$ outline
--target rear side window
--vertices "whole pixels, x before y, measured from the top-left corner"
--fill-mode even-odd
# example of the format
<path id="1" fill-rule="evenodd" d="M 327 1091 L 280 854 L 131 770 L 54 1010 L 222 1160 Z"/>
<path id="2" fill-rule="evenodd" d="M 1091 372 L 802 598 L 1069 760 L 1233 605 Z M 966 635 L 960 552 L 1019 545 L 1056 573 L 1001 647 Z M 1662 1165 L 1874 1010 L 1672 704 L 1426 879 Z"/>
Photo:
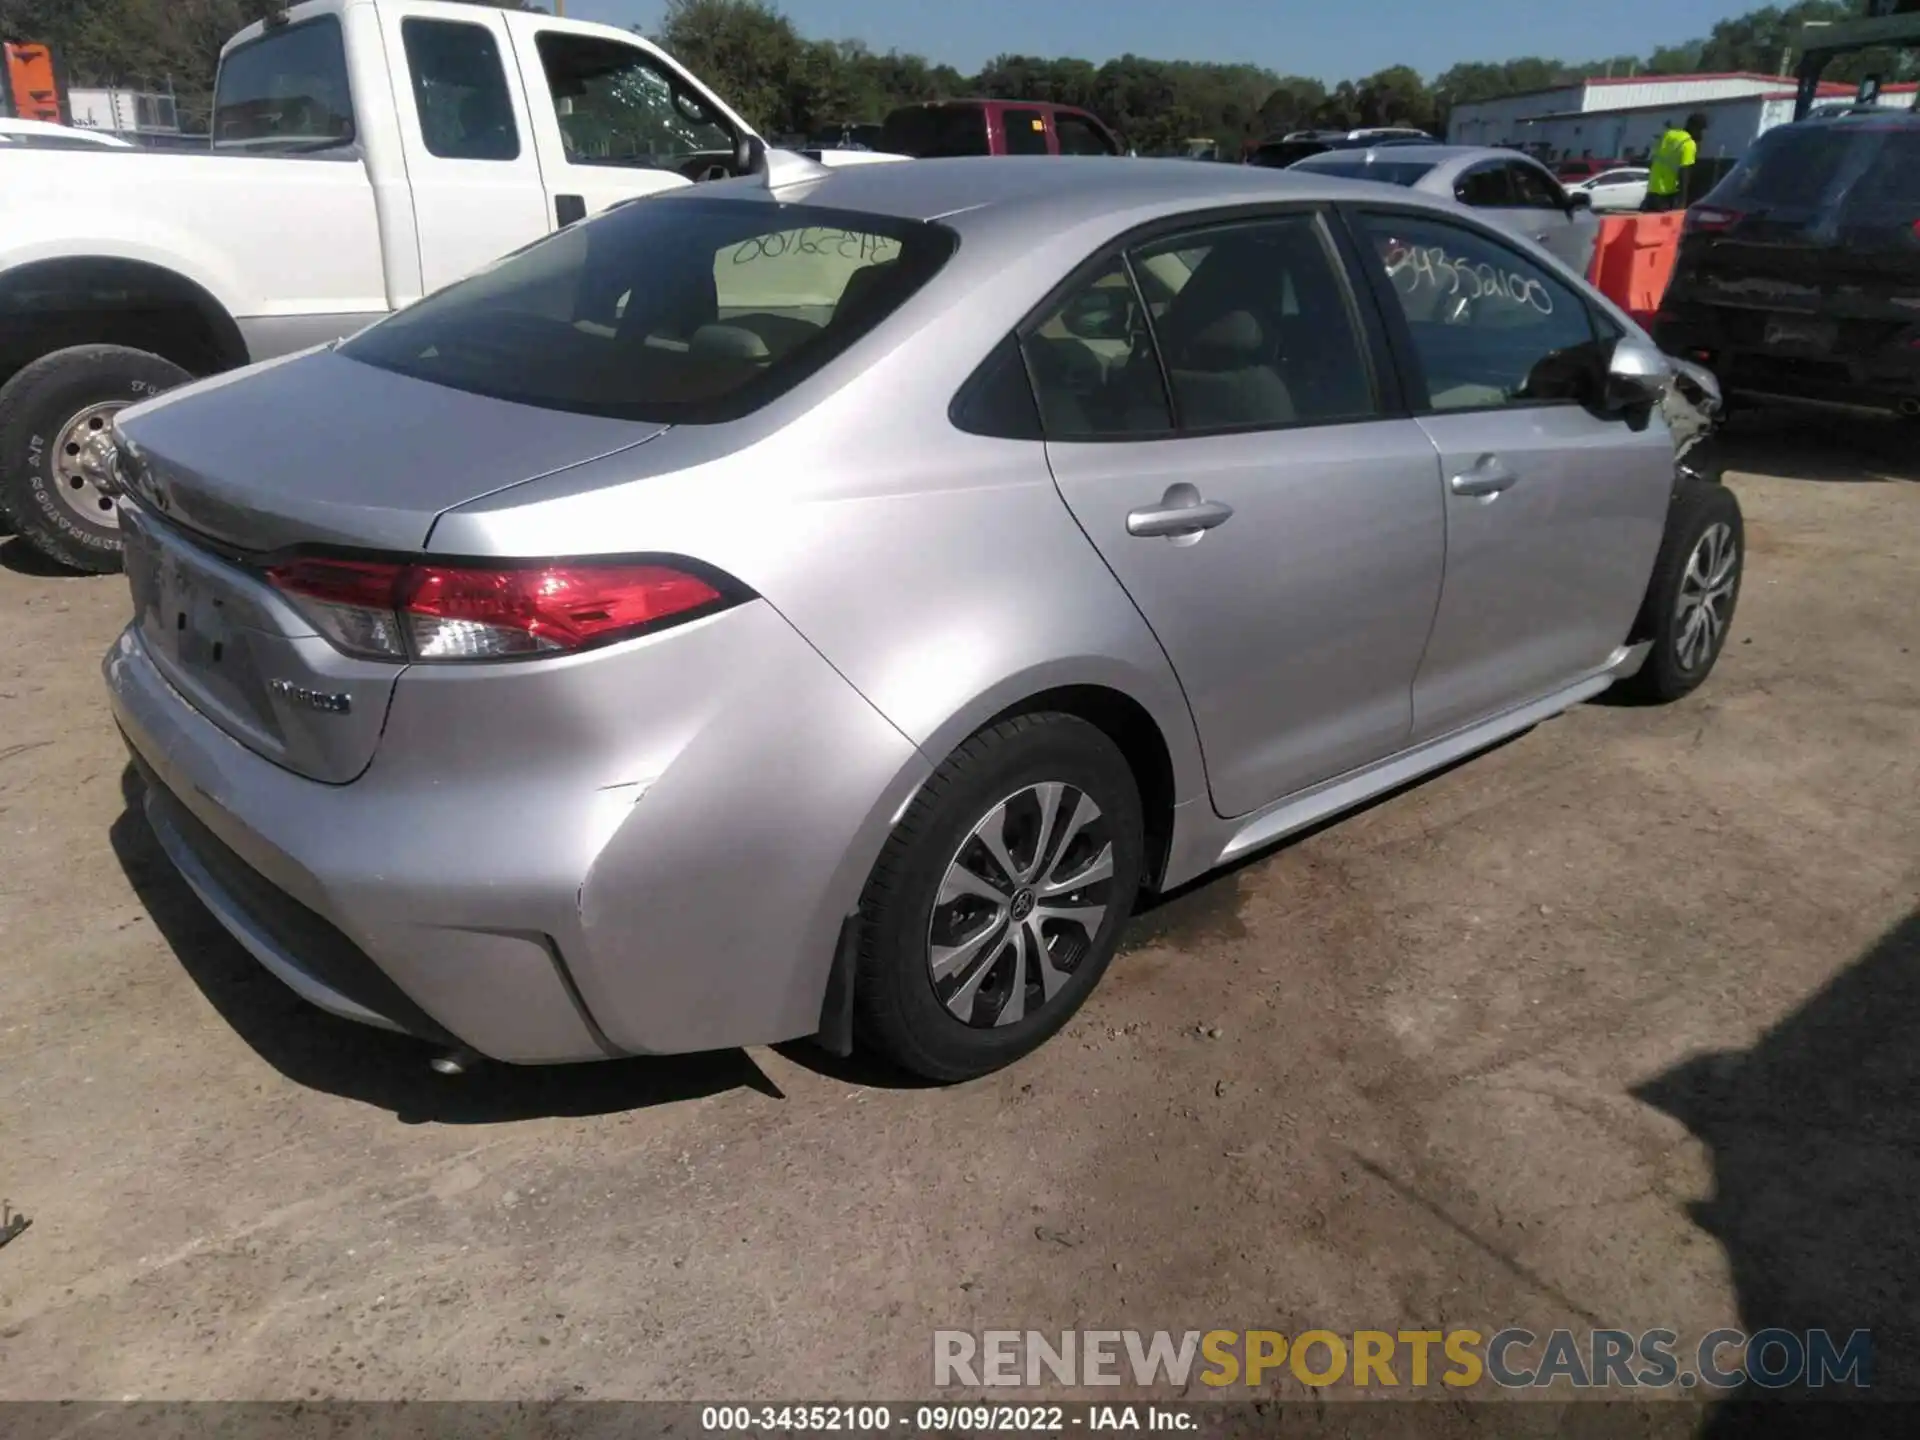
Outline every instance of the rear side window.
<path id="1" fill-rule="evenodd" d="M 537 407 L 661 423 L 714 423 L 750 413 L 816 371 L 899 307 L 945 263 L 956 244 L 952 232 L 937 224 L 812 207 L 669 196 L 623 205 L 535 244 L 387 319 L 343 346 L 340 353 L 366 364 L 448 387 Z"/>
<path id="2" fill-rule="evenodd" d="M 1047 139 L 1044 116 L 1038 111 L 1022 109 L 1007 109 L 1002 112 L 1001 121 L 1006 151 L 1010 155 L 1049 154 L 1050 150 Z"/>
<path id="3" fill-rule="evenodd" d="M 1295 215 L 1178 236 L 1140 248 L 1131 257 L 1152 312 L 1154 337 L 1170 384 L 1176 424 L 1189 434 L 1353 421 L 1376 413 L 1371 375 L 1344 283 L 1315 216 Z M 1163 302 L 1153 298 L 1159 285 L 1170 293 Z"/>
<path id="4" fill-rule="evenodd" d="M 1369 161 L 1342 158 L 1338 160 L 1318 160 L 1301 168 L 1315 174 L 1349 179 L 1368 180 L 1411 188 L 1435 168 L 1428 162 Z"/>
<path id="5" fill-rule="evenodd" d="M 319 150 L 353 142 L 356 133 L 341 30 L 336 17 L 327 16 L 266 33 L 229 53 L 219 66 L 212 121 L 213 147 L 292 151 Z"/>
<path id="6" fill-rule="evenodd" d="M 890 114 L 882 126 L 877 149 L 884 152 L 924 158 L 982 155 L 990 154 L 985 114 L 978 106 L 908 106 Z"/>
<path id="7" fill-rule="evenodd" d="M 1316 216 L 1292 215 L 1178 234 L 1144 245 L 1099 270 L 1026 333 L 1023 344 L 1048 439 L 1108 441 L 1202 435 L 1364 420 L 1378 413 L 1370 369 L 1347 290 Z"/>
<path id="8" fill-rule="evenodd" d="M 520 141 L 498 48 L 491 30 L 477 24 L 408 18 L 402 24 L 402 36 L 424 143 L 429 153 L 439 158 L 500 161 L 513 161 L 520 154 Z"/>

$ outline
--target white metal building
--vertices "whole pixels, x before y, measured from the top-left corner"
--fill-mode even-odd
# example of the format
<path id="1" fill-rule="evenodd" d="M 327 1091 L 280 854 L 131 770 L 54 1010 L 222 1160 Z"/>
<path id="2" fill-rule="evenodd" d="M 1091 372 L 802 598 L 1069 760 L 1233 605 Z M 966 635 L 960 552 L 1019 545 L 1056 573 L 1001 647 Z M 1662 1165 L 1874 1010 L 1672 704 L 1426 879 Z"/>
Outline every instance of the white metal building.
<path id="1" fill-rule="evenodd" d="M 1762 132 L 1792 119 L 1797 91 L 1792 78 L 1757 74 L 1715 74 L 1620 78 L 1596 77 L 1571 85 L 1456 107 L 1450 116 L 1448 138 L 1452 144 L 1521 146 L 1549 160 L 1589 157 L 1642 159 L 1666 128 L 1696 111 L 1706 114 L 1710 123 L 1701 147 L 1702 160 L 1738 161 Z M 1855 86 L 1831 83 L 1821 85 L 1820 100 L 1843 103 L 1857 94 Z M 1886 86 L 1884 96 L 1914 95 L 1914 85 Z"/>

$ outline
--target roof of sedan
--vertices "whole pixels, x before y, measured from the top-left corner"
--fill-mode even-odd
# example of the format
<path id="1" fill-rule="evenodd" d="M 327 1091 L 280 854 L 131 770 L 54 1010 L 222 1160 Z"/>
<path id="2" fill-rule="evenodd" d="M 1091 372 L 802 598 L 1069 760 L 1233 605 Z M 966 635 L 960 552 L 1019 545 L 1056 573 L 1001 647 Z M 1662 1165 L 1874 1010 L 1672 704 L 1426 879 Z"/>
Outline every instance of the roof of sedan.
<path id="1" fill-rule="evenodd" d="M 1313 170 L 1323 165 L 1350 165 L 1357 159 L 1377 158 L 1384 162 L 1411 162 L 1425 161 L 1436 165 L 1448 162 L 1487 159 L 1507 159 L 1532 160 L 1522 152 L 1504 148 L 1432 144 L 1428 145 L 1402 145 L 1330 151 L 1301 160 L 1292 169 L 1297 171 Z"/>
<path id="2" fill-rule="evenodd" d="M 816 180 L 770 192 L 762 178 L 752 176 L 700 185 L 701 193 L 743 198 L 752 193 L 814 205 L 925 220 L 944 219 L 968 212 L 1070 204 L 1087 215 L 1164 204 L 1173 209 L 1285 199 L 1355 199 L 1378 195 L 1373 187 L 1357 182 L 1284 170 L 1170 159 L 1032 156 L 925 159 L 841 167 Z"/>

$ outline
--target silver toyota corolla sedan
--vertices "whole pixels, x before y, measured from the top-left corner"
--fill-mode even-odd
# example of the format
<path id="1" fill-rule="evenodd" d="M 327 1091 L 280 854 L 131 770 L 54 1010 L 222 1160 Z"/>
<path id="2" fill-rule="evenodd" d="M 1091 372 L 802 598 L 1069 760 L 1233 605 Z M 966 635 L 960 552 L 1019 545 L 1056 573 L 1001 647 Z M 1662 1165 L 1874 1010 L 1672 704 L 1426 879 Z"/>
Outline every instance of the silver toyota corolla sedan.
<path id="1" fill-rule="evenodd" d="M 275 975 L 325 1010 L 505 1062 L 556 1062 L 816 1037 L 834 1049 L 862 1043 L 927 1076 L 955 1080 L 1003 1066 L 1057 1031 L 1098 983 L 1140 894 L 1170 889 L 1623 683 L 1668 700 L 1700 683 L 1723 646 L 1741 583 L 1742 521 L 1729 491 L 1677 469 L 1663 405 L 1673 372 L 1630 321 L 1553 260 L 1445 201 L 1293 172 L 1114 160 L 939 160 L 826 172 L 780 155 L 765 173 L 627 204 L 545 240 L 335 346 L 200 383 L 121 415 L 119 468 L 134 618 L 104 662 L 113 708 L 146 781 L 145 810 L 163 848 L 219 920 Z"/>
<path id="2" fill-rule="evenodd" d="M 1321 176 L 1372 180 L 1451 198 L 1483 212 L 1486 219 L 1542 246 L 1584 276 L 1589 271 L 1600 227 L 1590 191 L 1568 191 L 1546 167 L 1523 153 L 1494 147 L 1443 146 L 1435 144 L 1331 151 L 1299 161 L 1297 167 Z"/>

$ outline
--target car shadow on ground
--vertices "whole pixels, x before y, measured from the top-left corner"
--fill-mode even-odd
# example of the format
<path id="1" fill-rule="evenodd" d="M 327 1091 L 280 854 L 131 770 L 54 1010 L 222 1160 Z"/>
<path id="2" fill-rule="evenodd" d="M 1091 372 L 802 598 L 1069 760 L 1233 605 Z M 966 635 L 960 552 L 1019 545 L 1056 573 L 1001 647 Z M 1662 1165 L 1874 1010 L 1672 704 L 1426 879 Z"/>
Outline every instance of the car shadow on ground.
<path id="1" fill-rule="evenodd" d="M 675 1057 L 649 1057 L 576 1065 L 528 1067 L 481 1062 L 457 1078 L 434 1073 L 428 1062 L 441 1051 L 425 1042 L 336 1018 L 306 1003 L 263 968 L 215 921 L 161 851 L 142 813 L 140 781 L 130 766 L 121 781 L 127 808 L 110 826 L 109 839 L 118 862 L 161 936 L 211 1005 L 245 1042 L 278 1072 L 298 1084 L 389 1110 L 404 1123 L 489 1124 L 549 1117 L 581 1117 L 634 1110 L 746 1088 L 781 1099 L 781 1091 L 741 1049 Z"/>
<path id="2" fill-rule="evenodd" d="M 1920 1400 L 1920 1229 L 1913 1224 L 1915 1194 L 1920 1193 L 1920 909 L 1914 911 L 1840 975 L 1746 1051 L 1698 1056 L 1635 1088 L 1635 1097 L 1681 1121 L 1712 1152 L 1713 1196 L 1691 1206 L 1692 1218 L 1725 1249 L 1745 1331 L 1827 1329 L 1841 1347 L 1856 1329 L 1871 1332 L 1873 1399 Z M 1750 1389 L 1714 1415 L 1702 1433 L 1711 1437 L 1781 1432 L 1780 1415 L 1739 1403 L 1763 1393 Z M 1847 1385 L 1828 1385 L 1822 1398 L 1845 1399 L 1858 1394 Z"/>
<path id="3" fill-rule="evenodd" d="M 22 537 L 11 534 L 11 526 L 0 519 L 0 541 L 0 567 L 23 575 L 39 578 L 84 578 L 82 573 L 47 557 Z"/>
<path id="4" fill-rule="evenodd" d="M 1770 410 L 1740 412 L 1732 417 L 1716 439 L 1719 456 L 1729 470 L 1781 478 L 1830 483 L 1877 483 L 1920 480 L 1920 422 Z"/>

